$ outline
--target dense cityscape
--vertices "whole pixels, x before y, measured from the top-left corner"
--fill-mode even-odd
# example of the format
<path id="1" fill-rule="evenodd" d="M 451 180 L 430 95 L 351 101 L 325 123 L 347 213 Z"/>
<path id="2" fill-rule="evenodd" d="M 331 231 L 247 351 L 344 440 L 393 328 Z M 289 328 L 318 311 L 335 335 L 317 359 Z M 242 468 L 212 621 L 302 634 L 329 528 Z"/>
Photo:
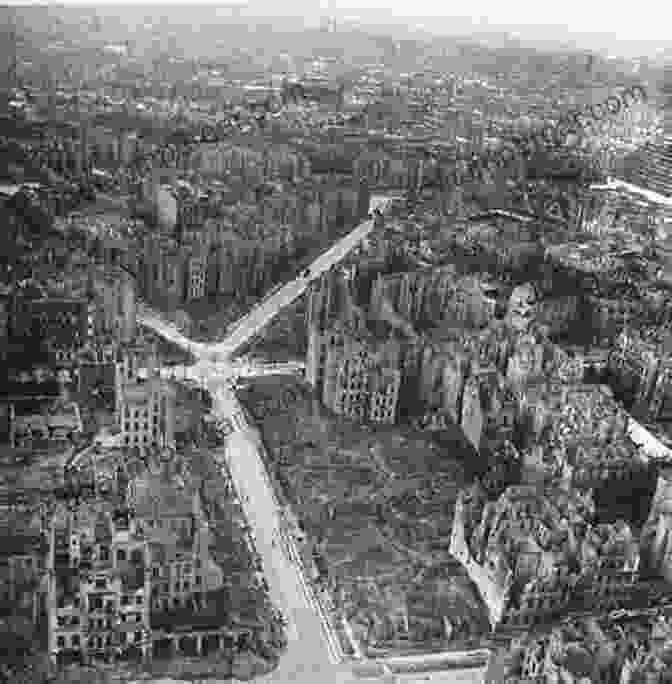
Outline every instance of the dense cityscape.
<path id="1" fill-rule="evenodd" d="M 223 7 L 45 7 L 0 8 L 0 213 L 4 227 L 0 252 L 0 683 L 226 681 L 523 684 L 663 684 L 672 678 L 672 70 L 669 51 L 627 59 L 565 46 L 530 46 L 510 36 L 440 36 L 402 26 L 369 25 L 326 11 L 302 28 L 287 19 L 253 17 L 236 4 Z"/>

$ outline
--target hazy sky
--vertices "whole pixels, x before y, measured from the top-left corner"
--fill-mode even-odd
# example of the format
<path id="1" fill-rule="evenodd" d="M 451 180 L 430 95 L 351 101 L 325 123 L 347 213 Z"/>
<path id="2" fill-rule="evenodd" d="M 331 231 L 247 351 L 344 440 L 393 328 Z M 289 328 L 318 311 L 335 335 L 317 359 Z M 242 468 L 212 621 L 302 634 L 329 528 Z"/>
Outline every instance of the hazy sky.
<path id="1" fill-rule="evenodd" d="M 471 3 L 450 3 L 433 0 L 371 0 L 359 1 L 335 2 L 336 7 L 367 7 L 385 9 L 395 14 L 409 16 L 466 16 L 486 23 L 502 25 L 530 25 L 549 24 L 566 27 L 569 32 L 609 33 L 615 37 L 627 40 L 669 40 L 669 25 L 672 18 L 672 6 L 657 2 L 642 2 L 639 6 L 629 2 L 606 2 L 602 0 L 563 0 L 559 1 L 519 0 L 508 2 L 500 0 L 481 0 Z"/>
<path id="2" fill-rule="evenodd" d="M 234 4 L 261 6 L 276 15 L 287 14 L 308 15 L 333 6 L 337 14 L 357 14 L 358 10 L 374 9 L 381 22 L 385 13 L 388 17 L 418 17 L 418 23 L 422 23 L 422 17 L 463 17 L 482 22 L 483 26 L 522 26 L 522 37 L 534 37 L 534 25 L 557 26 L 560 40 L 568 34 L 593 33 L 609 34 L 610 41 L 621 39 L 628 41 L 652 40 L 670 42 L 669 26 L 672 19 L 672 5 L 658 0 L 638 3 L 598 0 L 562 0 L 558 1 L 522 0 L 507 2 L 500 0 L 481 0 L 471 3 L 452 3 L 431 0 L 305 0 L 222 0 L 201 0 L 192 4 L 209 5 Z M 88 5 L 135 4 L 134 0 L 103 0 L 99 2 L 88 0 L 62 0 L 62 4 Z M 153 4 L 168 5 L 193 3 L 161 0 L 142 0 L 141 5 Z M 6 4 L 44 4 L 27 0 L 6 0 Z M 431 31 L 432 25 L 430 21 L 427 26 Z"/>

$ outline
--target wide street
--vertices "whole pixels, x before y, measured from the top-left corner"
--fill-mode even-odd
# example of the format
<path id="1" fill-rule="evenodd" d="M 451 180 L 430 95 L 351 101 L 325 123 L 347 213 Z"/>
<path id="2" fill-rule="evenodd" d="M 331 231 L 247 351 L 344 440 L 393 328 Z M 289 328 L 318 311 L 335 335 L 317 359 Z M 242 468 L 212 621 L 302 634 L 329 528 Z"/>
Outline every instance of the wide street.
<path id="1" fill-rule="evenodd" d="M 268 677 L 270 681 L 282 682 L 306 680 L 312 674 L 313 680 L 320 673 L 324 673 L 324 666 L 335 666 L 339 660 L 336 639 L 326 628 L 317 611 L 296 560 L 299 556 L 295 547 L 292 554 L 284 550 L 290 545 L 294 546 L 294 539 L 283 534 L 282 511 L 277 503 L 262 461 L 259 457 L 260 447 L 259 435 L 253 427 L 247 426 L 234 432 L 228 439 L 225 451 L 228 469 L 240 497 L 242 506 L 254 534 L 257 552 L 261 556 L 272 600 L 280 609 L 288 620 L 288 637 L 290 646 L 281 659 L 280 667 Z"/>
<path id="2" fill-rule="evenodd" d="M 260 680 L 282 684 L 353 684 L 367 681 L 384 683 L 432 681 L 477 684 L 483 682 L 485 667 L 469 667 L 473 654 L 453 654 L 456 663 L 465 662 L 464 668 L 448 672 L 394 675 L 389 672 L 366 678 L 353 670 L 353 663 L 342 660 L 336 638 L 322 609 L 307 584 L 299 563 L 296 542 L 282 522 L 284 513 L 278 503 L 262 458 L 261 437 L 256 427 L 249 425 L 230 382 L 243 374 L 255 374 L 255 365 L 244 361 L 230 361 L 230 357 L 280 311 L 304 292 L 309 281 L 338 262 L 373 229 L 373 221 L 366 221 L 322 255 L 312 264 L 310 278 L 299 278 L 285 286 L 245 316 L 223 342 L 211 345 L 193 342 L 181 334 L 172 324 L 162 321 L 159 316 L 145 309 L 139 314 L 142 323 L 197 357 L 197 363 L 189 368 L 166 370 L 177 379 L 190 377 L 208 390 L 213 398 L 213 412 L 229 425 L 230 433 L 223 448 L 214 453 L 215 458 L 224 458 L 235 488 L 239 495 L 262 561 L 272 599 L 288 620 L 288 647 L 276 669 Z M 275 370 L 287 372 L 291 364 L 279 364 Z M 273 365 L 258 367 L 259 372 L 272 372 Z"/>
<path id="3" fill-rule="evenodd" d="M 210 351 L 228 357 L 232 356 L 237 350 L 247 342 L 275 317 L 282 309 L 288 306 L 305 292 L 310 282 L 339 262 L 363 239 L 373 230 L 373 221 L 368 219 L 322 254 L 311 264 L 309 276 L 301 277 L 287 283 L 274 294 L 262 302 L 230 328 L 229 332 L 225 340 L 210 347 Z"/>
<path id="4" fill-rule="evenodd" d="M 630 192 L 637 193 L 643 196 L 649 201 L 668 207 L 672 206 L 672 198 L 660 194 L 656 192 L 633 184 L 617 178 L 609 178 L 606 184 L 595 184 L 590 186 L 590 189 L 607 189 L 626 190 Z"/>

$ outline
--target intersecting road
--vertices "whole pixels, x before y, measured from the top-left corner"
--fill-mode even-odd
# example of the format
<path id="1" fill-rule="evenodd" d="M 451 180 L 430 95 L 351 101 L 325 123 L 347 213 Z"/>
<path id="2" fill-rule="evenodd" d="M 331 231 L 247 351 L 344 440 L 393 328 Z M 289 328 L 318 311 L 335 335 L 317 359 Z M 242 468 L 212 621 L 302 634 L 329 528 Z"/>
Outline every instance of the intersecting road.
<path id="1" fill-rule="evenodd" d="M 230 357 L 277 314 L 305 291 L 308 282 L 343 259 L 373 229 L 373 221 L 366 221 L 322 255 L 311 266 L 310 275 L 287 284 L 244 317 L 223 342 L 210 345 L 194 342 L 183 336 L 175 327 L 147 309 L 141 309 L 141 322 L 182 348 L 191 352 L 198 360 L 194 366 L 167 371 L 178 377 L 190 377 L 207 388 L 213 398 L 213 412 L 230 427 L 225 447 L 216 451 L 214 456 L 230 474 L 251 527 L 257 550 L 262 559 L 271 597 L 288 620 L 288 648 L 281 658 L 278 668 L 260 680 L 281 684 L 351 684 L 376 681 L 386 683 L 427 681 L 460 684 L 477 684 L 483 681 L 485 667 L 468 666 L 474 659 L 474 653 L 454 653 L 454 662 L 464 667 L 449 672 L 411 675 L 382 674 L 372 678 L 362 678 L 342 656 L 337 638 L 311 588 L 306 583 L 295 541 L 285 523 L 285 513 L 277 500 L 262 458 L 262 440 L 257 428 L 249 424 L 230 383 L 239 376 L 277 371 L 297 370 L 300 364 L 259 367 L 244 361 L 232 361 Z"/>
<path id="2" fill-rule="evenodd" d="M 373 220 L 367 220 L 359 225 L 351 232 L 318 257 L 311 265 L 309 275 L 290 281 L 240 319 L 234 327 L 230 329 L 226 339 L 210 348 L 212 352 L 228 357 L 232 355 L 276 316 L 279 311 L 289 305 L 304 293 L 310 282 L 339 262 L 359 243 L 373 230 Z"/>

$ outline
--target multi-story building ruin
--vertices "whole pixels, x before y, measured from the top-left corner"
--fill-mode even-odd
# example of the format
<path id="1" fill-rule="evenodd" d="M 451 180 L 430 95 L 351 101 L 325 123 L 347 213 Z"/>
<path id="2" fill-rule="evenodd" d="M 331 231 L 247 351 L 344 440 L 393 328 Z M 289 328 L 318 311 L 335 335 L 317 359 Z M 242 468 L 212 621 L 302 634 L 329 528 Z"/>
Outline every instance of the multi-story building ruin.
<path id="1" fill-rule="evenodd" d="M 667 358 L 662 360 L 658 368 L 658 374 L 652 391 L 649 409 L 650 417 L 657 422 L 669 424 L 672 420 L 672 362 Z"/>
<path id="2" fill-rule="evenodd" d="M 403 318 L 412 323 L 435 323 L 445 320 L 471 328 L 482 328 L 494 315 L 496 303 L 492 290 L 487 283 L 473 277 L 458 277 L 452 265 L 438 269 L 420 270 L 378 277 L 372 288 L 369 310 L 375 315 L 381 316 L 389 307 Z"/>
<path id="3" fill-rule="evenodd" d="M 321 331 L 316 328 L 309 330 L 307 377 L 320 394 L 322 402 L 335 413 L 355 419 L 394 424 L 401 380 L 401 373 L 381 356 L 381 344 L 370 338 L 358 337 L 347 331 L 334 327 Z"/>
<path id="4" fill-rule="evenodd" d="M 513 411 L 515 407 L 511 401 L 507 402 L 501 376 L 494 366 L 474 368 L 465 384 L 463 393 L 461 419 L 460 424 L 465 435 L 476 451 L 480 451 L 487 436 L 494 436 L 498 429 L 504 427 L 512 429 L 515 417 Z"/>
<path id="5" fill-rule="evenodd" d="M 646 339 L 636 331 L 627 328 L 617 338 L 610 357 L 609 368 L 617 391 L 628 403 L 637 401 L 646 402 L 650 399 L 655 383 L 658 369 L 661 359 L 661 343 L 650 336 Z"/>
<path id="6" fill-rule="evenodd" d="M 174 410 L 175 398 L 174 389 L 159 376 L 155 349 L 141 340 L 136 345 L 125 347 L 122 351 L 122 358 L 117 364 L 116 376 L 115 411 L 116 420 L 121 432 L 122 443 L 129 447 L 137 447 L 144 450 L 154 447 L 171 446 L 174 442 Z"/>
<path id="7" fill-rule="evenodd" d="M 27 339 L 40 340 L 53 349 L 57 363 L 67 364 L 72 362 L 78 351 L 86 344 L 91 332 L 89 302 L 84 298 L 71 299 L 45 296 L 30 296 L 20 295 L 14 298 L 10 315 L 10 334 L 12 339 L 18 340 Z"/>
<path id="8" fill-rule="evenodd" d="M 82 436 L 83 428 L 82 421 L 78 404 L 59 399 L 53 402 L 44 402 L 31 410 L 27 408 L 19 408 L 14 404 L 10 404 L 9 419 L 9 443 L 13 448 L 29 451 L 33 453 L 48 452 L 53 449 L 60 449 L 65 450 L 77 443 Z"/>
<path id="9" fill-rule="evenodd" d="M 146 657 L 151 654 L 150 609 L 150 559 L 148 542 L 137 521 L 129 510 L 101 502 L 81 505 L 72 511 L 65 509 L 57 511 L 50 524 L 49 581 L 47 608 L 49 623 L 49 654 L 54 661 L 62 664 L 75 661 L 109 660 L 132 648 Z"/>
<path id="10" fill-rule="evenodd" d="M 643 538 L 648 542 L 648 552 L 651 565 L 663 577 L 668 581 L 672 581 L 672 474 L 668 468 L 664 468 L 660 471 L 651 505 L 649 516 L 642 533 Z"/>
<path id="11" fill-rule="evenodd" d="M 93 327 L 95 336 L 111 336 L 119 342 L 125 343 L 130 342 L 135 338 L 137 330 L 137 316 L 135 280 L 126 270 L 120 267 L 107 267 L 98 269 L 92 276 L 91 281 L 94 306 L 93 315 Z"/>
<path id="12" fill-rule="evenodd" d="M 144 531 L 148 542 L 150 563 L 151 609 L 157 611 L 168 611 L 177 608 L 203 607 L 206 603 L 208 594 L 223 587 L 224 578 L 222 570 L 213 559 L 210 552 L 211 535 L 198 491 L 192 488 L 180 489 L 162 473 L 156 472 L 135 479 L 129 485 L 129 500 Z M 170 451 L 163 453 L 164 458 L 176 458 Z"/>
<path id="13" fill-rule="evenodd" d="M 592 610 L 598 613 L 619 607 L 627 602 L 639 576 L 640 549 L 638 541 L 627 523 L 601 524 L 595 520 L 595 510 L 590 494 L 553 487 L 541 490 L 533 486 L 511 486 L 495 501 L 487 501 L 483 493 L 476 488 L 461 493 L 456 506 L 450 550 L 465 568 L 487 606 L 492 628 L 521 628 L 576 611 Z"/>
<path id="14" fill-rule="evenodd" d="M 660 614 L 627 620 L 597 620 L 592 617 L 571 620 L 547 633 L 529 635 L 514 642 L 508 652 L 493 658 L 489 675 L 498 679 L 485 679 L 505 684 L 550 684 L 557 681 L 570 682 L 586 681 L 622 684 L 635 684 L 639 682 L 658 684 L 668 681 L 670 674 L 668 659 L 672 633 L 668 617 Z"/>

